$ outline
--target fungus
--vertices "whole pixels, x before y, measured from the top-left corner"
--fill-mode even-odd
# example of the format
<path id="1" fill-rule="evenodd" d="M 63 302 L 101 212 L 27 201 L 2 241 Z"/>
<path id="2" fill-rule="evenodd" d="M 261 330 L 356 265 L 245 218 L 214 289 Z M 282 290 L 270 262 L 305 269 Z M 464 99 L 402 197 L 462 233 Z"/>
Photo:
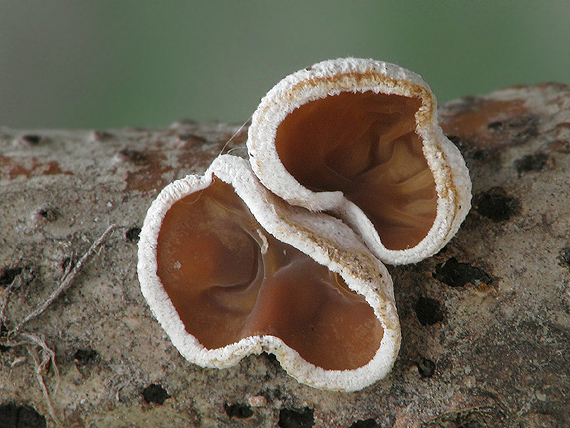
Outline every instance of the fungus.
<path id="1" fill-rule="evenodd" d="M 310 363 L 326 369 L 354 369 L 367 363 L 373 356 L 382 338 L 382 327 L 364 298 L 350 290 L 340 276 L 332 272 L 292 246 L 281 242 L 264 232 L 230 185 L 215 178 L 208 188 L 185 197 L 175 203 L 165 215 L 158 238 L 157 255 L 157 273 L 186 329 L 208 349 L 220 348 L 248 337 L 268 335 L 279 337 Z"/>
<path id="2" fill-rule="evenodd" d="M 416 262 L 436 252 L 444 246 L 455 233 L 470 207 L 470 181 L 465 164 L 456 147 L 443 134 L 437 122 L 436 101 L 427 84 L 416 74 L 392 64 L 376 61 L 350 58 L 323 62 L 286 77 L 267 94 L 254 114 L 249 132 L 248 147 L 254 170 L 266 187 L 289 202 L 317 211 L 326 210 L 347 221 L 381 260 L 393 264 Z"/>
<path id="3" fill-rule="evenodd" d="M 208 367 L 228 367 L 250 353 L 272 352 L 291 375 L 303 382 L 321 388 L 348 390 L 359 389 L 384 376 L 391 368 L 399 347 L 400 334 L 390 278 L 385 268 L 367 249 L 347 226 L 333 217 L 286 204 L 261 186 L 245 160 L 228 155 L 217 158 L 203 177 L 189 176 L 166 187 L 151 207 L 140 236 L 139 269 L 142 290 L 153 312 L 182 354 L 189 360 Z"/>
<path id="4" fill-rule="evenodd" d="M 360 389 L 384 377 L 393 365 L 401 341 L 391 279 L 382 261 L 397 264 L 421 260 L 441 249 L 457 231 L 469 208 L 471 187 L 467 170 L 457 148 L 444 136 L 437 123 L 435 98 L 419 76 L 392 64 L 351 58 L 323 62 L 287 77 L 268 93 L 254 114 L 247 143 L 251 162 L 225 154 L 216 158 L 203 176 L 190 175 L 167 186 L 151 205 L 140 234 L 138 269 L 141 289 L 154 314 L 184 358 L 203 367 L 227 368 L 251 353 L 272 352 L 285 370 L 299 381 L 316 388 L 349 391 Z"/>

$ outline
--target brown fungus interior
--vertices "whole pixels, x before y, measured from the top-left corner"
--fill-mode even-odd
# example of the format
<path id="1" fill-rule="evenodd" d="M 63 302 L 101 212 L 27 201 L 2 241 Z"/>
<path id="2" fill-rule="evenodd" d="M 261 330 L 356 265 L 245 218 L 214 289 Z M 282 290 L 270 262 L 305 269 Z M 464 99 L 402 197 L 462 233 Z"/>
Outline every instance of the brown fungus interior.
<path id="1" fill-rule="evenodd" d="M 295 248 L 279 241 L 263 230 L 230 185 L 216 179 L 209 187 L 177 201 L 166 214 L 159 233 L 157 250 L 158 276 L 189 333 L 208 349 L 220 348 L 249 336 L 272 335 L 278 337 L 295 350 L 308 362 L 325 369 L 356 369 L 370 361 L 379 347 L 383 334 L 383 329 L 372 309 L 362 296 L 350 290 L 342 278 Z"/>
<path id="2" fill-rule="evenodd" d="M 395 95 L 379 94 L 368 92 L 345 92 L 306 103 L 289 114 L 278 127 L 276 137 L 276 148 L 283 165 L 296 180 L 313 191 L 342 191 L 347 199 L 359 206 L 375 226 L 385 247 L 391 250 L 399 250 L 414 247 L 427 235 L 436 217 L 437 198 L 433 176 L 422 152 L 422 141 L 415 131 L 416 124 L 415 115 L 421 105 L 421 99 Z"/>

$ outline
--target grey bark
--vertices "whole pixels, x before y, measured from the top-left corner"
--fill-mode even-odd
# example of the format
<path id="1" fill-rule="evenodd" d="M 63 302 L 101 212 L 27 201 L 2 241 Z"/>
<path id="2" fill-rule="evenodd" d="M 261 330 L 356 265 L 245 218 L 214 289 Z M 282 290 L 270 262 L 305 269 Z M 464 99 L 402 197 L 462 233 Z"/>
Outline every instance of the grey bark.
<path id="1" fill-rule="evenodd" d="M 311 426 L 352 427 L 457 427 L 462 426 L 547 427 L 570 426 L 570 88 L 556 83 L 527 87 L 508 88 L 481 97 L 457 100 L 440 107 L 442 127 L 464 153 L 474 184 L 474 205 L 458 235 L 438 254 L 416 265 L 391 267 L 403 333 L 402 349 L 392 373 L 385 379 L 357 393 L 323 392 L 297 383 L 268 355 L 250 356 L 231 369 L 217 370 L 201 368 L 184 361 L 153 318 L 140 292 L 136 276 L 136 237 L 149 204 L 164 185 L 189 173 L 201 173 L 222 150 L 244 155 L 245 131 L 233 125 L 209 123 L 177 123 L 165 129 L 128 129 L 108 131 L 25 131 L 0 128 L 0 315 L 3 327 L 0 337 L 0 422 L 27 418 L 36 426 L 56 426 L 56 419 L 65 427 Z M 7 333 L 50 298 L 75 264 L 111 224 L 117 225 L 72 279 L 64 293 L 11 336 Z"/>

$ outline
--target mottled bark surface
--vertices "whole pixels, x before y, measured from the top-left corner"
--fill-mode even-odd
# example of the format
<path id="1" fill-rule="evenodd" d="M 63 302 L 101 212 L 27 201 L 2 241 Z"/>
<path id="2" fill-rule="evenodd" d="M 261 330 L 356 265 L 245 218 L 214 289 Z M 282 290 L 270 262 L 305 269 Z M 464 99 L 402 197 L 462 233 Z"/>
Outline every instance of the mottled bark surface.
<path id="1" fill-rule="evenodd" d="M 402 348 L 392 373 L 385 379 L 357 393 L 322 392 L 297 383 L 268 355 L 250 356 L 231 369 L 204 369 L 188 363 L 177 352 L 151 314 L 139 290 L 136 274 L 136 239 L 148 206 L 163 186 L 185 174 L 203 172 L 238 128 L 232 125 L 179 123 L 165 129 L 128 129 L 105 132 L 57 131 L 18 131 L 0 128 L 0 315 L 3 319 L 0 340 L 0 426 L 56 426 L 55 417 L 66 427 L 189 427 L 198 426 L 275 427 L 553 427 L 570 425 L 570 90 L 569 86 L 548 84 L 504 89 L 482 97 L 456 100 L 441 107 L 441 122 L 444 130 L 464 153 L 474 183 L 474 205 L 458 235 L 440 253 L 418 264 L 391 268 L 403 333 Z M 49 298 L 72 268 L 111 224 L 118 226 L 71 279 L 70 287 L 41 314 L 9 337 L 8 332 Z M 245 131 L 241 129 L 225 149 L 244 156 Z"/>

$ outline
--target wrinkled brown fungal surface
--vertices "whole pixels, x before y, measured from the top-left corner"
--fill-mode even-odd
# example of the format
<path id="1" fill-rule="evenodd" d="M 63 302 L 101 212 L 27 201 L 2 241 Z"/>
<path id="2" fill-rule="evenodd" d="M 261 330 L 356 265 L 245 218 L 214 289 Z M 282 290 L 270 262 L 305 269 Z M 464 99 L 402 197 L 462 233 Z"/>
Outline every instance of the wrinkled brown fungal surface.
<path id="1" fill-rule="evenodd" d="M 157 250 L 158 276 L 189 333 L 208 349 L 220 348 L 250 336 L 272 335 L 280 338 L 309 362 L 325 369 L 354 369 L 362 366 L 372 359 L 381 342 L 383 330 L 372 309 L 363 297 L 349 290 L 342 278 L 291 246 L 280 242 L 263 230 L 231 186 L 215 178 L 209 187 L 177 201 L 166 214 L 159 233 Z"/>
<path id="2" fill-rule="evenodd" d="M 346 197 L 360 207 L 375 226 L 384 245 L 390 250 L 400 250 L 415 246 L 425 237 L 433 224 L 436 215 L 437 201 L 434 179 L 422 152 L 422 142 L 416 131 L 415 115 L 422 102 L 418 99 L 395 95 L 379 94 L 368 92 L 346 92 L 309 102 L 296 109 L 284 119 L 278 127 L 275 142 L 278 155 L 286 169 L 304 186 L 315 191 L 342 191 Z"/>

